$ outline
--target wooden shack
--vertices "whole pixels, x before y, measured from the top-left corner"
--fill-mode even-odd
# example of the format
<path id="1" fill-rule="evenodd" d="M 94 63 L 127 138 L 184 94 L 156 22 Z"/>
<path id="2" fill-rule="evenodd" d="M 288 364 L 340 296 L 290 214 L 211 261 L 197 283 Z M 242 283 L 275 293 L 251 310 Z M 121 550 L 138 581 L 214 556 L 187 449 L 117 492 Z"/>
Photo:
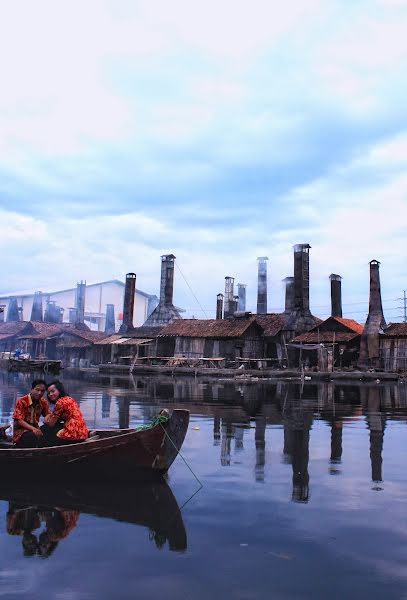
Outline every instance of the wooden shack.
<path id="1" fill-rule="evenodd" d="M 407 323 L 403 322 L 404 323 L 391 323 L 380 336 L 379 340 L 380 366 L 386 371 L 407 373 Z"/>
<path id="2" fill-rule="evenodd" d="M 111 363 L 115 364 L 122 363 L 131 363 L 134 359 L 155 356 L 156 352 L 156 339 L 163 327 L 142 326 L 141 327 L 133 328 L 128 332 L 123 334 L 115 334 L 96 341 L 93 347 L 92 360 L 93 364 L 106 364 Z"/>
<path id="3" fill-rule="evenodd" d="M 360 341 L 363 330 L 363 326 L 352 319 L 349 319 L 331 316 L 310 330 L 295 337 L 289 345 L 289 347 L 300 351 L 296 353 L 298 364 L 294 366 L 318 367 L 321 370 L 330 370 L 335 366 L 339 368 L 356 366 L 359 356 Z M 332 354 L 321 352 L 321 348 L 330 349 Z M 331 361 L 330 365 L 326 364 Z"/>
<path id="4" fill-rule="evenodd" d="M 206 320 L 196 319 L 189 319 L 177 320 L 164 327 L 157 338 L 157 356 L 166 357 L 170 356 L 192 358 L 224 358 L 228 360 L 260 358 L 264 357 L 264 349 L 263 328 L 257 321 L 255 316 L 251 315 L 221 320 L 211 319 Z"/>
<path id="5" fill-rule="evenodd" d="M 268 313 L 270 314 L 256 315 L 256 320 L 261 326 L 263 330 L 264 346 L 264 357 L 271 360 L 271 366 L 281 367 L 284 362 L 286 357 L 285 344 L 285 333 L 284 328 L 286 315 L 284 313 L 280 314 L 276 313 Z"/>

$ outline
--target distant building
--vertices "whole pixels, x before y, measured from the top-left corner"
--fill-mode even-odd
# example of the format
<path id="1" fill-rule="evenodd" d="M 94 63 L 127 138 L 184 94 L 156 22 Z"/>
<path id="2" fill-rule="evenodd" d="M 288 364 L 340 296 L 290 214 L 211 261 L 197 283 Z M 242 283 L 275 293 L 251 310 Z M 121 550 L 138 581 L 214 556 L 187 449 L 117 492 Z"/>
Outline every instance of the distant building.
<path id="1" fill-rule="evenodd" d="M 84 322 L 92 331 L 105 331 L 106 309 L 107 305 L 113 305 L 116 318 L 116 332 L 121 325 L 125 284 L 121 280 L 114 279 L 107 281 L 86 285 L 85 299 Z M 42 302 L 45 314 L 47 306 L 54 304 L 63 310 L 62 322 L 69 322 L 76 307 L 77 286 L 68 289 L 42 293 Z M 34 291 L 18 292 L 0 296 L 0 305 L 3 309 L 0 320 L 8 321 L 8 309 L 17 301 L 20 321 L 30 321 L 35 293 Z M 134 325 L 139 326 L 143 324 L 154 309 L 158 303 L 158 297 L 136 289 L 134 308 Z"/>

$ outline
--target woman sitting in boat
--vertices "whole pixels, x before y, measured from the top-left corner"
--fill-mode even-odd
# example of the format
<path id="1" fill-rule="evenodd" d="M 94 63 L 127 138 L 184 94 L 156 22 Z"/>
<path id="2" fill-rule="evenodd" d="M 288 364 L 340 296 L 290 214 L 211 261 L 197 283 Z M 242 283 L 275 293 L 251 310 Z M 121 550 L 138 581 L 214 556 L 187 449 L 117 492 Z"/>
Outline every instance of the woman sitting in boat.
<path id="1" fill-rule="evenodd" d="M 85 440 L 88 436 L 88 430 L 80 408 L 76 401 L 66 393 L 63 384 L 59 381 L 55 381 L 47 385 L 48 399 L 50 403 L 55 405 L 52 413 L 48 415 L 44 419 L 44 424 L 42 427 L 43 436 L 42 445 L 46 446 L 77 442 Z"/>

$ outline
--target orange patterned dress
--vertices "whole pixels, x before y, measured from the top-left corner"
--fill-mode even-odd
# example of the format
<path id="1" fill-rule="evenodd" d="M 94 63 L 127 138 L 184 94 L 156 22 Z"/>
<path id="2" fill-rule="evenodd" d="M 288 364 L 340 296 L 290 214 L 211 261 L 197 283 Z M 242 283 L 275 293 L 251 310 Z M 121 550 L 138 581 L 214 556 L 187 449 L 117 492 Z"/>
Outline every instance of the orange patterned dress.
<path id="1" fill-rule="evenodd" d="M 58 399 L 53 410 L 52 417 L 57 417 L 58 421 L 62 420 L 64 423 L 64 427 L 57 432 L 57 437 L 67 440 L 80 440 L 88 438 L 88 430 L 84 419 L 80 409 L 76 401 L 67 395 Z"/>

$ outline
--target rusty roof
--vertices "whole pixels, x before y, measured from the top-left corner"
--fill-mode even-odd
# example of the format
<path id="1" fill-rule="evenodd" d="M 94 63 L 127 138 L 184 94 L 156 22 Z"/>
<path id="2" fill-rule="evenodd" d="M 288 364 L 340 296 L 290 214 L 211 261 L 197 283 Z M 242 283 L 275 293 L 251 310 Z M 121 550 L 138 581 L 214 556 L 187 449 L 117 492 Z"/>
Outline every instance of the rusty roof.
<path id="1" fill-rule="evenodd" d="M 242 336 L 245 332 L 252 324 L 256 324 L 261 329 L 263 328 L 256 321 L 256 317 L 252 316 L 247 318 L 227 319 L 222 320 L 210 319 L 178 319 L 167 325 L 161 332 L 158 337 L 171 336 L 193 337 L 200 338 L 233 338 Z"/>
<path id="2" fill-rule="evenodd" d="M 358 338 L 359 334 L 355 332 L 321 331 L 320 332 L 313 330 L 299 335 L 292 339 L 291 342 L 296 343 L 312 344 L 325 343 L 333 343 L 334 341 L 338 343 L 346 343 Z"/>
<path id="3" fill-rule="evenodd" d="M 363 332 L 364 326 L 352 319 L 335 317 L 330 318 L 334 319 L 348 328 L 357 333 L 360 334 Z"/>
<path id="4" fill-rule="evenodd" d="M 27 339 L 46 339 L 53 336 L 60 334 L 62 330 L 62 324 L 34 321 L 30 321 L 26 332 L 21 334 L 18 338 Z"/>
<path id="5" fill-rule="evenodd" d="M 407 323 L 403 322 L 399 323 L 390 323 L 388 327 L 384 331 L 383 335 L 387 337 L 406 337 L 407 335 Z"/>
<path id="6" fill-rule="evenodd" d="M 20 321 L 18 322 L 12 322 L 0 323 L 0 341 L 4 341 L 19 335 L 25 330 L 29 328 L 29 322 Z"/>
<path id="7" fill-rule="evenodd" d="M 273 337 L 279 333 L 283 329 L 285 322 L 285 317 L 284 313 L 280 314 L 274 313 L 269 313 L 271 314 L 256 315 L 256 321 L 260 324 L 264 331 L 264 336 L 269 337 Z"/>

